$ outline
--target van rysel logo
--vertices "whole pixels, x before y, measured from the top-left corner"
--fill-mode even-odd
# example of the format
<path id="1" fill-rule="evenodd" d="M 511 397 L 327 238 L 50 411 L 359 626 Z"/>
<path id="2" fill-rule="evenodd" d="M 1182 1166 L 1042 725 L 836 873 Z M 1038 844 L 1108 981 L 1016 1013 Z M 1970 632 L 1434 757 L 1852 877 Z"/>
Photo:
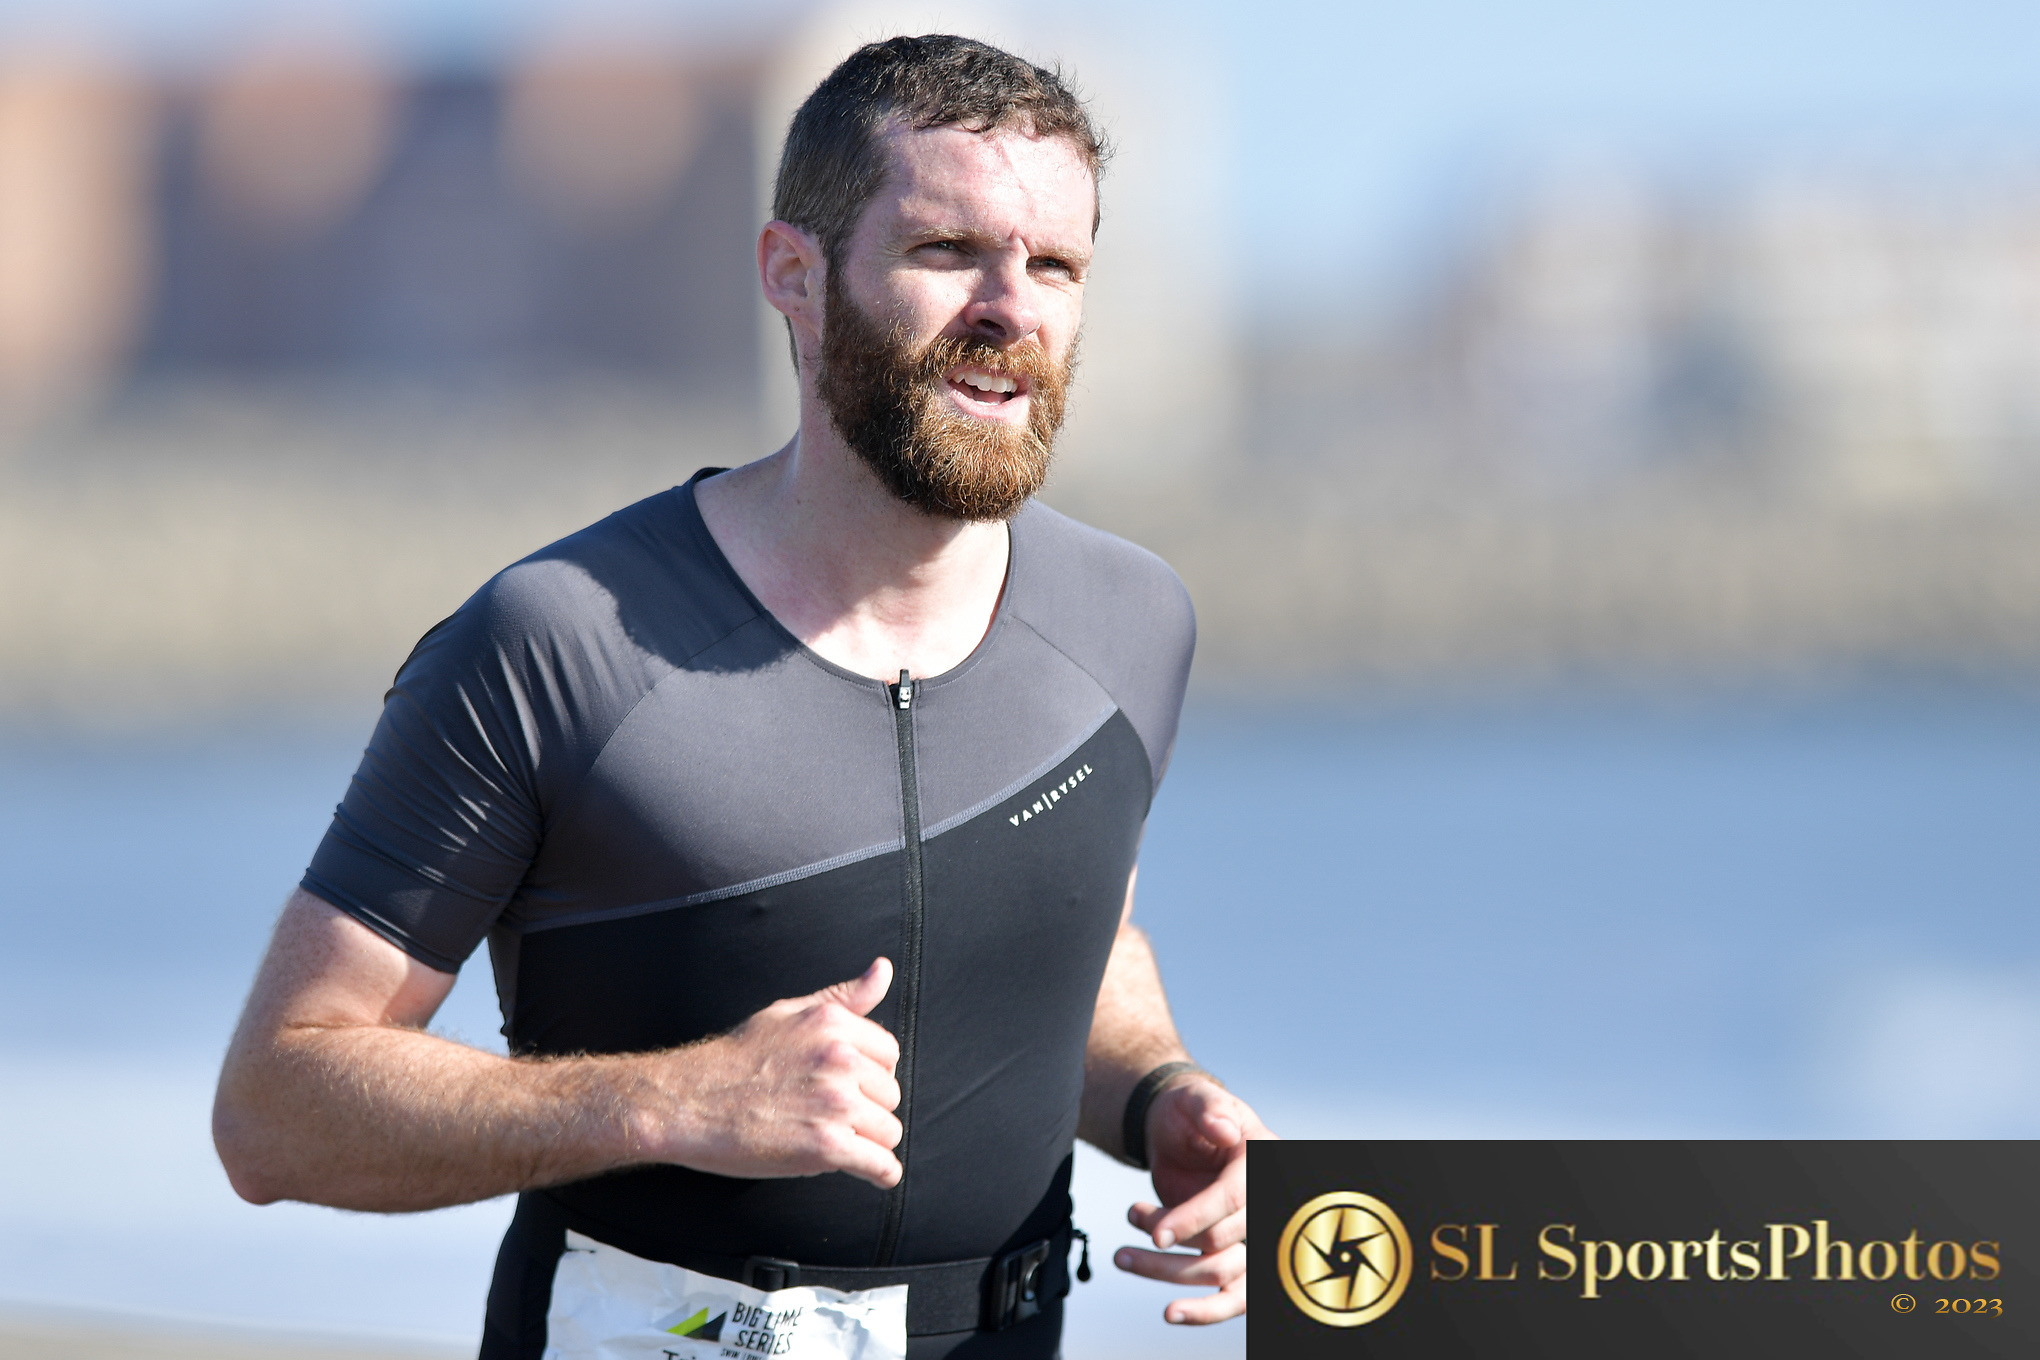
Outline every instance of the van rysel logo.
<path id="1" fill-rule="evenodd" d="M 1412 1246 L 1407 1230 L 1397 1214 L 1378 1198 L 1352 1191 L 1334 1191 L 1309 1200 L 1290 1218 L 1278 1245 L 1278 1275 L 1290 1300 L 1306 1315 L 1329 1326 L 1350 1327 L 1368 1323 L 1388 1312 L 1401 1297 L 1413 1274 Z"/>
<path id="2" fill-rule="evenodd" d="M 1053 809 L 1064 796 L 1071 792 L 1094 771 L 1087 763 L 1081 766 L 1059 784 L 1041 792 L 1030 806 L 1008 819 L 1016 827 L 1024 822 Z"/>

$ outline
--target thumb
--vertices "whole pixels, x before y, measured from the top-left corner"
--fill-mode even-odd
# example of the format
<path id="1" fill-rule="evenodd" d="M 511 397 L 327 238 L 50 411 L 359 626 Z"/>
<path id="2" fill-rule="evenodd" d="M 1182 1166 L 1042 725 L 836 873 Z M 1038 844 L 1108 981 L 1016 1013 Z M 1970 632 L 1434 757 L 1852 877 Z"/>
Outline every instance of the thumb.
<path id="1" fill-rule="evenodd" d="M 1202 1134 L 1222 1151 L 1246 1141 L 1242 1124 L 1228 1111 L 1208 1108 L 1202 1117 Z"/>
<path id="2" fill-rule="evenodd" d="M 1199 1098 L 1193 1124 L 1197 1134 L 1219 1151 L 1224 1152 L 1246 1141 L 1243 1123 L 1226 1094 L 1201 1087 L 1193 1094 Z"/>
<path id="3" fill-rule="evenodd" d="M 893 964 L 881 955 L 859 977 L 823 988 L 814 995 L 817 1001 L 834 1001 L 859 1016 L 866 1016 L 887 995 L 893 976 Z"/>

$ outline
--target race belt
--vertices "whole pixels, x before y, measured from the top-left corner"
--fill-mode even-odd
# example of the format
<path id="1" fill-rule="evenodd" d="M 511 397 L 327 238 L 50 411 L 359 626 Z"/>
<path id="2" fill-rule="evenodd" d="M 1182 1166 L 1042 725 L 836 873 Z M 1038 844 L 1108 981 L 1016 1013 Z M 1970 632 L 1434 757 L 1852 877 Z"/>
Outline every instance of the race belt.
<path id="1" fill-rule="evenodd" d="M 906 1320 L 908 1335 L 946 1334 L 973 1330 L 1002 1331 L 1039 1314 L 1046 1304 L 1067 1295 L 1072 1284 L 1067 1256 L 1075 1238 L 1086 1236 L 1067 1222 L 1052 1235 L 993 1256 L 927 1264 L 861 1267 L 823 1266 L 763 1255 L 740 1257 L 660 1248 L 605 1224 L 593 1224 L 541 1192 L 524 1196 L 523 1210 L 535 1209 L 567 1228 L 641 1257 L 768 1292 L 805 1287 L 857 1293 L 899 1285 L 908 1285 Z"/>

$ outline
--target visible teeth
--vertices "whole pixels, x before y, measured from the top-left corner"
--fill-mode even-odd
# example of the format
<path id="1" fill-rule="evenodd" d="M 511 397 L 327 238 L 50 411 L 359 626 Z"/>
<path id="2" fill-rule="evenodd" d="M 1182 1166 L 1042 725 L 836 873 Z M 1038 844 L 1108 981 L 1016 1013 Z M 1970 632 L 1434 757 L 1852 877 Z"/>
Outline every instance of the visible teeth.
<path id="1" fill-rule="evenodd" d="M 959 375 L 959 380 L 965 384 L 986 392 L 1012 393 L 1017 391 L 1017 383 L 1011 378 L 988 375 L 974 372 L 965 372 Z"/>

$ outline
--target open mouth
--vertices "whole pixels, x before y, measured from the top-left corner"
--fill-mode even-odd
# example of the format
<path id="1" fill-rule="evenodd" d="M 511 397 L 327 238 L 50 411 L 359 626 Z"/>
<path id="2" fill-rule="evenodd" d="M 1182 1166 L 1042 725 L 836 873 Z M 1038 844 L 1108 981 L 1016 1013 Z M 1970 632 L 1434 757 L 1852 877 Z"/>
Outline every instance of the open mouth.
<path id="1" fill-rule="evenodd" d="M 974 366 L 964 365 L 950 370 L 944 377 L 945 385 L 966 409 L 986 414 L 997 412 L 1028 395 L 1028 383 L 1024 377 Z"/>

